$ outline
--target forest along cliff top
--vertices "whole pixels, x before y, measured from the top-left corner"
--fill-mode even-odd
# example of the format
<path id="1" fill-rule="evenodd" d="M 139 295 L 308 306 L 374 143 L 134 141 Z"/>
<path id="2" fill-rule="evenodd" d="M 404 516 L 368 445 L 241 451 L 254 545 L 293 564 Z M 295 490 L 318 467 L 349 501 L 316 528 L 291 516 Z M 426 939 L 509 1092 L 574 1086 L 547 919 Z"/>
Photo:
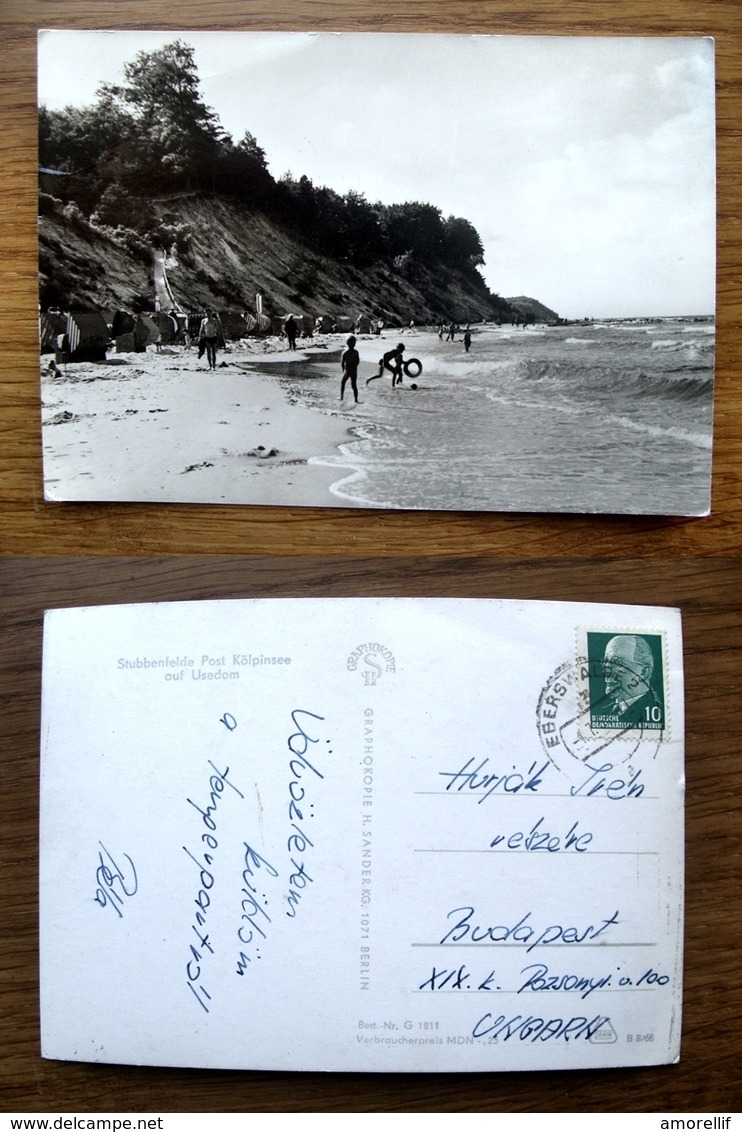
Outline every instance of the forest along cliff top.
<path id="1" fill-rule="evenodd" d="M 479 270 L 484 263 L 482 241 L 468 219 L 444 215 L 435 205 L 418 201 L 390 205 L 369 202 L 360 191 L 341 193 L 288 173 L 276 181 L 269 171 L 265 153 L 248 129 L 236 145 L 201 98 L 193 48 L 177 40 L 157 52 L 140 52 L 126 68 L 123 85 L 102 84 L 93 106 L 55 110 L 40 107 L 40 293 L 42 309 L 49 306 L 149 308 L 152 302 L 152 249 L 167 253 L 173 290 L 184 306 L 246 307 L 261 292 L 267 314 L 369 312 L 395 322 L 470 321 L 509 316 L 510 304 L 489 290 Z"/>

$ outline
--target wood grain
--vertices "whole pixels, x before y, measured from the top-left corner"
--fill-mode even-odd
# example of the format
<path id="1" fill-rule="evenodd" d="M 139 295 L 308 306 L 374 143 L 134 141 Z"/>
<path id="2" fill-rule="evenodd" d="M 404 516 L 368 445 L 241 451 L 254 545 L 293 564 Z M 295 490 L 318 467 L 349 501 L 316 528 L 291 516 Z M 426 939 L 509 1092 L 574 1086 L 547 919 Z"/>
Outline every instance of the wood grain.
<path id="1" fill-rule="evenodd" d="M 172 6 L 161 0 L 124 0 L 116 4 L 38 0 L 2 0 L 0 7 L 0 145 L 3 173 L 0 201 L 0 306 L 4 336 L 1 366 L 0 455 L 0 554 L 308 554 L 381 555 L 488 556 L 507 554 L 590 556 L 736 554 L 740 535 L 742 444 L 742 351 L 741 244 L 742 184 L 738 146 L 742 83 L 742 7 L 737 0 L 666 0 L 648 5 L 642 0 L 581 0 L 516 2 L 451 0 L 352 0 L 341 5 L 327 0 L 289 0 L 277 7 L 260 0 L 202 0 L 201 4 Z M 35 34 L 38 27 L 200 28 L 445 31 L 519 34 L 706 35 L 716 36 L 718 92 L 718 319 L 716 425 L 712 515 L 704 520 L 371 511 L 189 505 L 52 504 L 42 500 L 37 347 L 35 61 Z"/>
<path id="2" fill-rule="evenodd" d="M 0 310 L 4 338 L 0 364 L 0 555 L 0 611 L 4 628 L 0 667 L 0 770 L 4 819 L 0 825 L 0 898 L 6 932 L 0 955 L 0 1105 L 4 1111 L 301 1112 L 735 1111 L 740 1109 L 740 823 L 739 748 L 740 660 L 740 470 L 742 466 L 742 177 L 739 142 L 742 102 L 742 7 L 737 0 L 614 0 L 529 0 L 349 0 L 341 6 L 328 0 L 208 0 L 174 7 L 161 0 L 122 0 L 114 5 L 70 0 L 0 0 Z M 75 27 L 444 31 L 528 34 L 713 35 L 717 45 L 718 199 L 717 395 L 712 514 L 708 519 L 681 520 L 186 506 L 47 504 L 42 499 L 37 351 L 35 38 L 37 27 Z M 37 945 L 37 816 L 41 611 L 47 606 L 273 594 L 285 596 L 404 595 L 536 597 L 681 605 L 685 624 L 688 756 L 686 990 L 682 1060 L 679 1066 L 631 1071 L 486 1075 L 302 1075 L 171 1070 L 42 1062 L 38 1050 Z"/>
<path id="3" fill-rule="evenodd" d="M 0 952 L 0 1046 L 3 1062 L 0 1102 L 5 1111 L 50 1112 L 604 1112 L 727 1112 L 740 1110 L 742 983 L 740 872 L 739 706 L 742 699 L 740 624 L 742 562 L 731 558 L 552 560 L 441 558 L 186 557 L 154 559 L 133 558 L 0 558 L 0 609 L 5 631 L 0 663 L 0 796 L 4 802 L 0 836 L 1 900 L 4 942 Z M 510 597 L 668 604 L 682 608 L 684 622 L 687 737 L 687 862 L 685 993 L 681 1063 L 677 1066 L 630 1070 L 457 1075 L 292 1074 L 159 1069 L 43 1061 L 39 1057 L 37 979 L 37 815 L 41 617 L 46 606 L 253 596 L 355 596 L 359 595 Z"/>

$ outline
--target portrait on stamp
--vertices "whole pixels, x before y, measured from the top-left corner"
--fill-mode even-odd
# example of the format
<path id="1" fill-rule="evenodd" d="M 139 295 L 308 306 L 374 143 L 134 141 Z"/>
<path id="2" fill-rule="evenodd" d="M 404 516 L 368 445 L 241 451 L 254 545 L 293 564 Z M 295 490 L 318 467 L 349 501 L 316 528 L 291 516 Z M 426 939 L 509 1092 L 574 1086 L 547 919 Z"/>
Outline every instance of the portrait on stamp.
<path id="1" fill-rule="evenodd" d="M 660 634 L 640 634 L 628 632 L 587 632 L 588 679 L 590 723 L 591 730 L 607 730 L 644 729 L 655 733 L 665 729 L 665 711 L 662 638 Z"/>

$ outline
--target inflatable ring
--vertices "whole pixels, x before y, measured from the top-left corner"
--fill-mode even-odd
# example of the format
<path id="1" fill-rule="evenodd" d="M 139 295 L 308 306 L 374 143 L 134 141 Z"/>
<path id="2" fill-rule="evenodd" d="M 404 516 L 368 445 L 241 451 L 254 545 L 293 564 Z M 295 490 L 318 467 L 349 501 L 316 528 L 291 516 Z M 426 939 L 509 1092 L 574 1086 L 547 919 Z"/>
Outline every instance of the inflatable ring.
<path id="1" fill-rule="evenodd" d="M 405 375 L 409 377 L 417 377 L 422 373 L 423 367 L 421 361 L 416 358 L 410 358 L 404 363 L 403 368 Z M 412 367 L 417 367 L 414 371 L 412 371 Z"/>

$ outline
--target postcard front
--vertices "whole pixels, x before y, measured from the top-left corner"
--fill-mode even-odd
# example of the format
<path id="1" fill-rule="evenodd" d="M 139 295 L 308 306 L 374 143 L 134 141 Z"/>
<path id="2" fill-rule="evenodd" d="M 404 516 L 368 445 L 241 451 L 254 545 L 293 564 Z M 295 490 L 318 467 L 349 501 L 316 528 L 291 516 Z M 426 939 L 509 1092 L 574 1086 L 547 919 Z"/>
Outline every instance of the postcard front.
<path id="1" fill-rule="evenodd" d="M 715 178 L 714 45 L 708 38 L 47 31 L 39 33 L 39 206 L 41 378 L 45 495 L 51 501 L 150 501 L 442 510 L 702 515 L 709 510 L 715 334 Z"/>
<path id="2" fill-rule="evenodd" d="M 61 1059 L 187 1066 L 292 1070 L 473 1071 L 642 1065 L 674 1061 L 679 1054 L 682 950 L 683 706 L 680 623 L 677 611 L 653 608 L 480 600 L 275 600 L 84 608 L 48 612 L 45 628 L 41 805 L 41 978 L 43 1055 Z M 637 681 L 662 690 L 664 725 L 660 732 L 623 701 Z M 627 716 L 622 726 L 591 728 L 593 676 Z M 605 634 L 595 674 L 583 650 L 588 632 Z"/>

